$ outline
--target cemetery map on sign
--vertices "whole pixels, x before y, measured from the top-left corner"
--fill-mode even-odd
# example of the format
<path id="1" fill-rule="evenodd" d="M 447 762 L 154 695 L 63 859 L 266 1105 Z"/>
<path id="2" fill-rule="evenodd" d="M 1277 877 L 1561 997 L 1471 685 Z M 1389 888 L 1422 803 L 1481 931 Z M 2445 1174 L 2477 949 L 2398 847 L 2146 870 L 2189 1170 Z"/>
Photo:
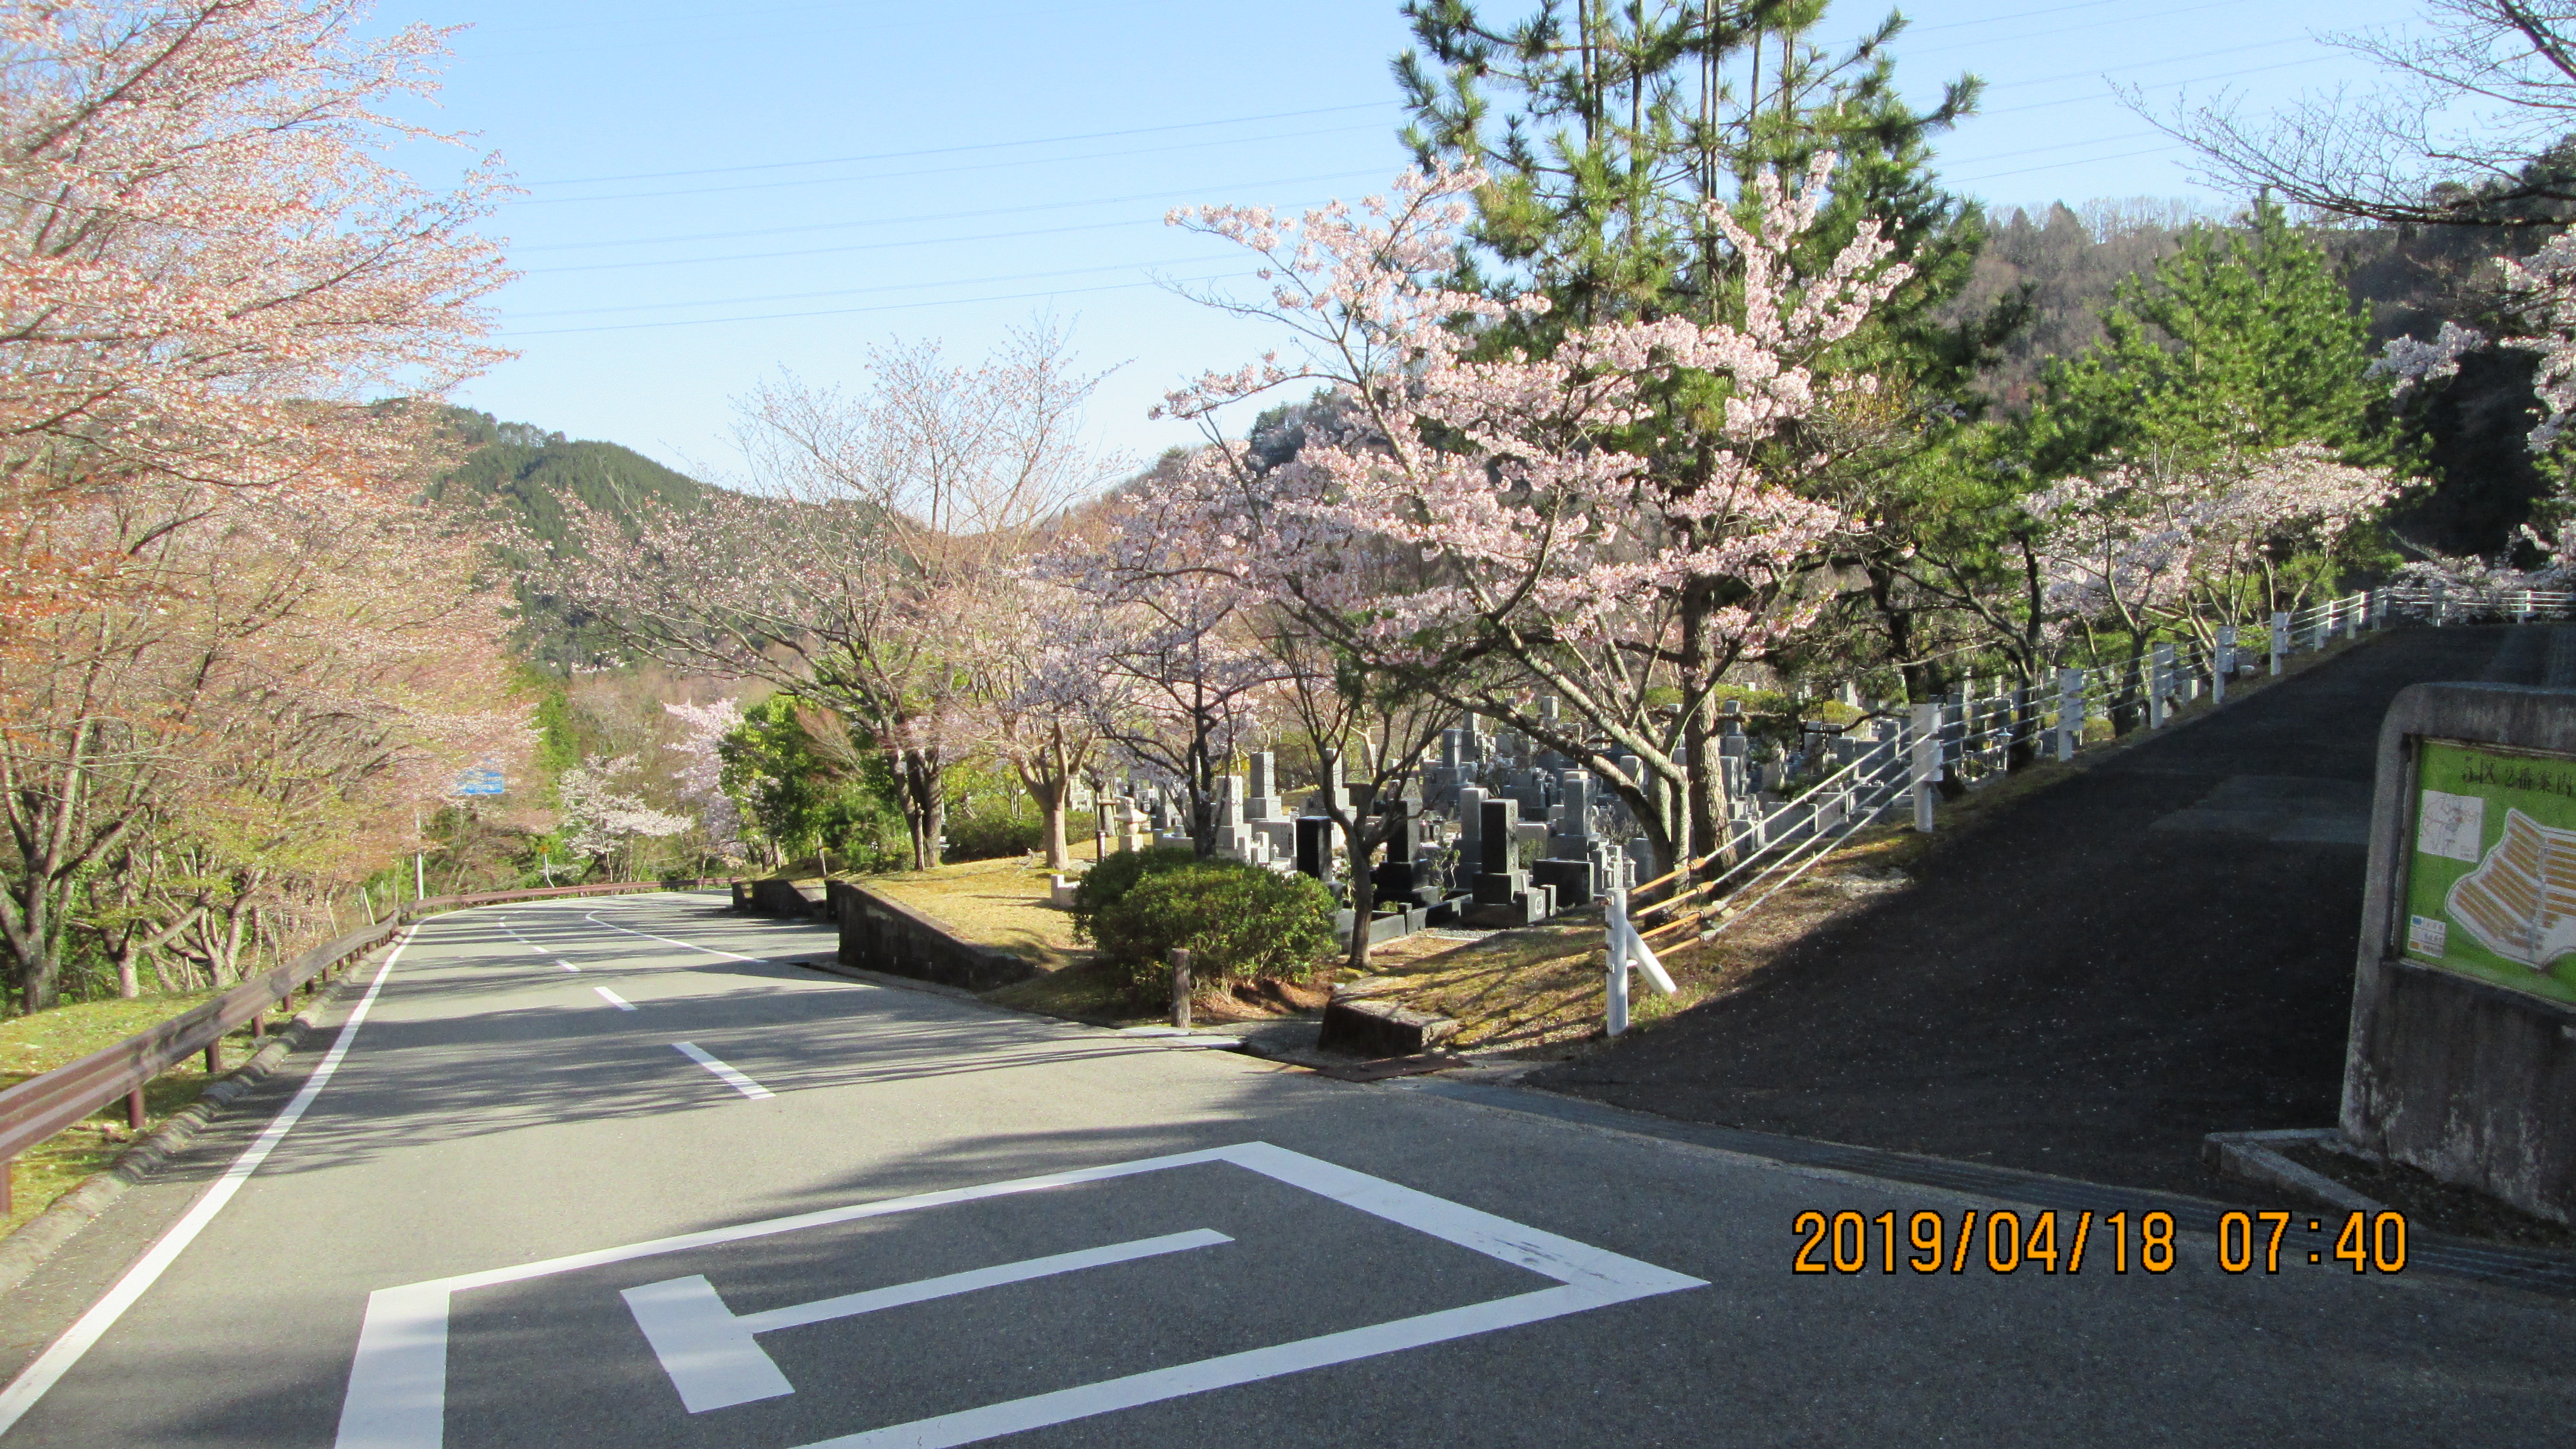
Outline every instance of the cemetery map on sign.
<path id="1" fill-rule="evenodd" d="M 2419 761 L 2415 829 L 2407 872 L 2405 950 L 2408 958 L 2554 999 L 2576 1003 L 2576 760 L 2426 741 Z"/>

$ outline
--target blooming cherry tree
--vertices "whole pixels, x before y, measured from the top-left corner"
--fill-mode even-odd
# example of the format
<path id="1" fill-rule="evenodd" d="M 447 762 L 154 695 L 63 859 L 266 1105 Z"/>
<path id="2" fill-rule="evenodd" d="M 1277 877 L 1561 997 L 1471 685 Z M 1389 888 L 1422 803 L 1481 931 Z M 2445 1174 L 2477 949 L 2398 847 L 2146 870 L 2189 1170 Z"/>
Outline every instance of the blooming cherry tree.
<path id="1" fill-rule="evenodd" d="M 1727 317 L 1570 325 L 1547 356 L 1488 348 L 1487 333 L 1546 312 L 1543 295 L 1500 300 L 1447 287 L 1480 172 L 1407 173 L 1388 196 L 1284 220 L 1263 208 L 1207 208 L 1174 213 L 1174 222 L 1239 242 L 1259 255 L 1266 298 L 1218 304 L 1284 326 L 1297 354 L 1205 376 L 1168 397 L 1168 412 L 1207 424 L 1213 441 L 1167 482 L 1192 534 L 1236 548 L 1240 582 L 1378 667 L 1410 671 L 1589 766 L 1629 800 L 1668 862 L 1715 838 L 1723 802 L 1708 702 L 1730 664 L 1785 640 L 1813 619 L 1822 600 L 1803 581 L 1824 545 L 1860 524 L 1798 486 L 1827 455 L 1830 414 L 1870 379 L 1835 375 L 1827 359 L 1909 275 L 1878 228 L 1866 223 L 1821 272 L 1802 274 L 1793 258 L 1826 197 L 1836 159 L 1828 154 L 1799 178 L 1759 177 L 1737 210 L 1710 205 L 1741 283 Z M 1291 462 L 1268 467 L 1252 447 L 1214 437 L 1219 410 L 1290 384 L 1322 384 L 1330 401 Z M 1572 722 L 1553 726 L 1526 703 L 1532 688 L 1564 700 Z M 1678 715 L 1659 716 L 1654 705 L 1678 693 Z"/>

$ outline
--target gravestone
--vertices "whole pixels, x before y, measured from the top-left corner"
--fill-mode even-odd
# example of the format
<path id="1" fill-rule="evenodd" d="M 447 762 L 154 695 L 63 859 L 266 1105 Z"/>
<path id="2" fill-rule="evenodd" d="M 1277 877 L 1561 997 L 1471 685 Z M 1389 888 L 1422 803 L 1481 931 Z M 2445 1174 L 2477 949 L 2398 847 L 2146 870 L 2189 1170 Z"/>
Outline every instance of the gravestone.
<path id="1" fill-rule="evenodd" d="M 1330 881 L 1336 848 L 1336 826 L 1329 818 L 1309 816 L 1295 819 L 1295 870 L 1320 881 Z"/>

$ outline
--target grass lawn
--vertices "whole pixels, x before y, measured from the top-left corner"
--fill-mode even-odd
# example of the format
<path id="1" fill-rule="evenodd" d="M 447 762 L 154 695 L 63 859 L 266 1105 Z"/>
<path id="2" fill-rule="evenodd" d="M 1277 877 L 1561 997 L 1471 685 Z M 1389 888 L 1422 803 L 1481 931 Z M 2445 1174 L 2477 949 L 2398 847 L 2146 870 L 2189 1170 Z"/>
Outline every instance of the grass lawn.
<path id="1" fill-rule="evenodd" d="M 198 993 L 76 1003 L 0 1022 L 0 1090 L 79 1059 L 198 1006 L 214 993 Z M 12 1232 L 90 1175 L 107 1167 L 138 1135 L 126 1126 L 125 1105 L 121 1098 L 20 1157 L 14 1166 L 12 1211 L 0 1223 L 0 1237 Z M 146 1086 L 147 1132 L 197 1100 L 209 1084 L 201 1054 L 186 1059 Z M 251 1052 L 247 1025 L 227 1037 L 223 1054 L 228 1066 L 240 1064 Z M 272 1026 L 291 1018 L 295 1005 L 271 1013 Z"/>

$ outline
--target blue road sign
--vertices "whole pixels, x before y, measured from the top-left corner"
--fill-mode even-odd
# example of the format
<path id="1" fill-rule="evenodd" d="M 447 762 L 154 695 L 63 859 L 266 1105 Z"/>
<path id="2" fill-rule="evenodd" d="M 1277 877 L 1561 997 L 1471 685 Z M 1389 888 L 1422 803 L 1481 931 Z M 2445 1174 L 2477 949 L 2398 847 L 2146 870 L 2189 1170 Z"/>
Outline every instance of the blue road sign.
<path id="1" fill-rule="evenodd" d="M 476 769 L 463 772 L 458 778 L 453 793 L 460 796 L 497 796 L 505 793 L 505 781 L 501 771 L 489 769 Z"/>

